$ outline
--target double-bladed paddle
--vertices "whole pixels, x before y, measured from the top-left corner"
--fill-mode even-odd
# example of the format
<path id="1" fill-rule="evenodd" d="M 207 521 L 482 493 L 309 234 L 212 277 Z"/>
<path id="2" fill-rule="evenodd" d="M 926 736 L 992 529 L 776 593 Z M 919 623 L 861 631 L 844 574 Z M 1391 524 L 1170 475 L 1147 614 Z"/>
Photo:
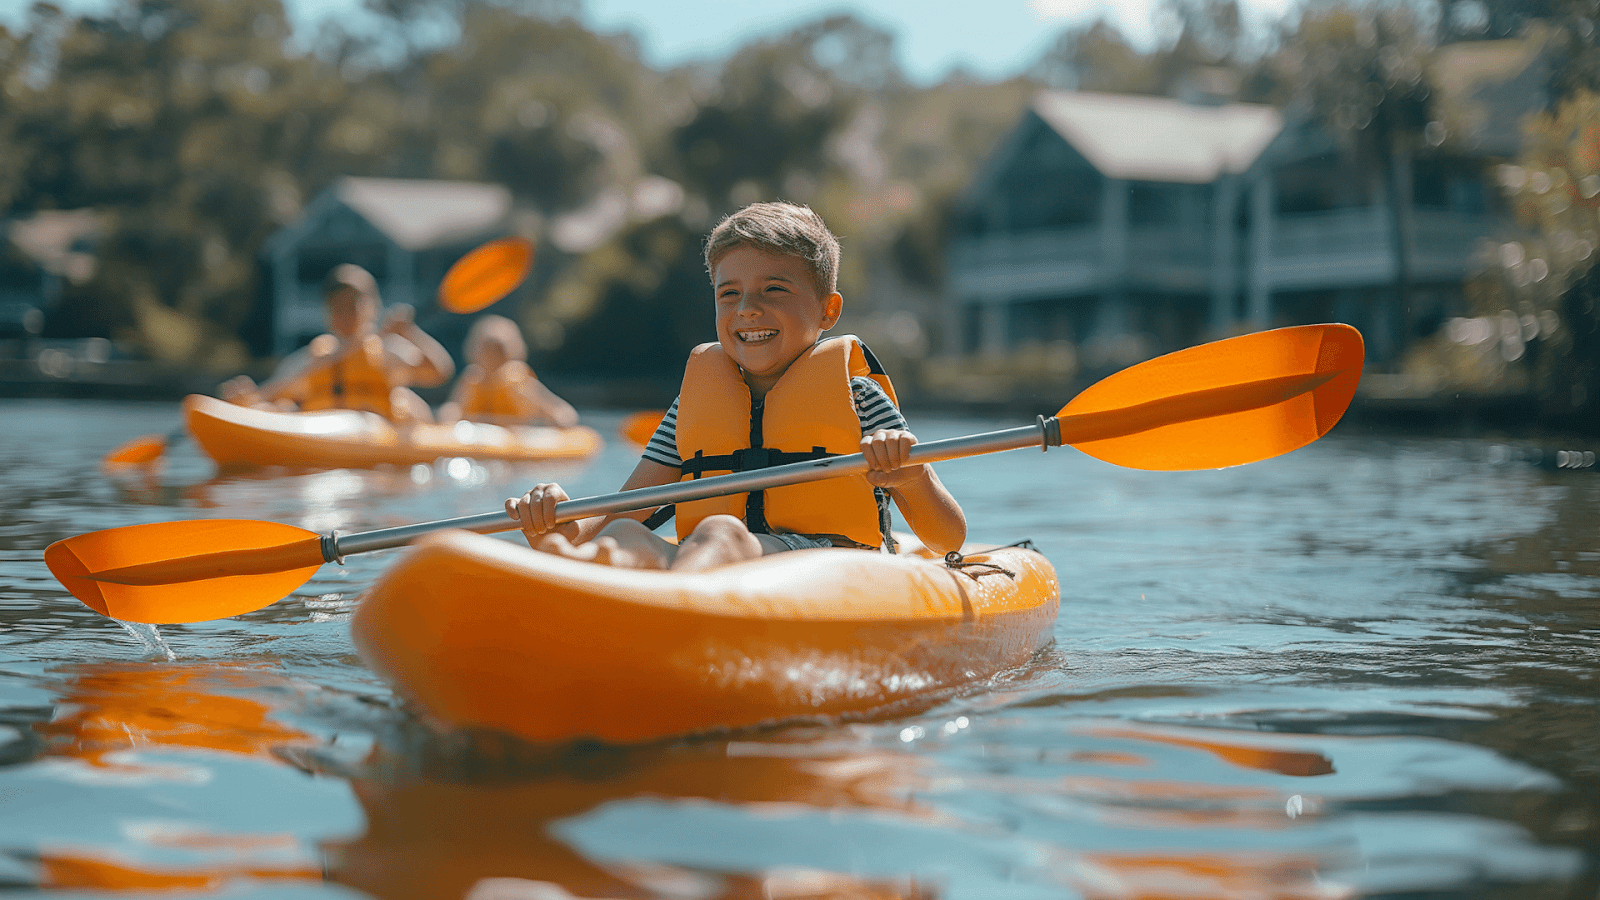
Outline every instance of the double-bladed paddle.
<path id="1" fill-rule="evenodd" d="M 1103 461 L 1131 468 L 1168 471 L 1212 469 L 1250 463 L 1298 449 L 1327 433 L 1347 409 L 1360 378 L 1365 349 L 1358 331 L 1346 325 L 1326 324 L 1277 329 L 1200 345 L 1141 363 L 1096 382 L 1052 416 L 1029 426 L 916 444 L 908 462 L 928 463 L 1027 447 L 1072 446 Z M 128 526 L 76 536 L 49 545 L 44 556 L 51 571 L 70 592 L 96 611 L 123 620 L 151 623 L 177 623 L 221 618 L 259 609 L 294 591 L 323 564 L 349 555 L 401 546 L 431 531 L 453 528 L 485 533 L 513 530 L 518 524 L 501 511 L 348 535 L 318 534 L 286 524 L 246 520 L 196 520 Z M 869 466 L 859 453 L 560 502 L 555 510 L 564 521 L 866 472 Z"/>
<path id="2" fill-rule="evenodd" d="M 453 264 L 442 279 L 437 296 L 439 306 L 452 313 L 467 314 L 478 312 L 504 298 L 525 279 L 536 256 L 533 241 L 520 237 L 508 237 L 487 242 L 464 255 Z M 166 434 L 145 434 L 120 444 L 102 458 L 103 465 L 112 469 L 151 464 L 161 459 L 171 443 L 185 437 L 186 429 L 181 426 Z"/>

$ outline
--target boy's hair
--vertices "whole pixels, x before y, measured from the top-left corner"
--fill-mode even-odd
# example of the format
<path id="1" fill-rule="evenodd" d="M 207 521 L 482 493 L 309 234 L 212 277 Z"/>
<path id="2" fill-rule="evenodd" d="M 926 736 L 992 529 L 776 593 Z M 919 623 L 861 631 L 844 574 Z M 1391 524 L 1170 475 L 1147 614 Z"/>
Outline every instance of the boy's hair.
<path id="1" fill-rule="evenodd" d="M 379 297 L 378 283 L 369 271 L 358 265 L 346 263 L 335 266 L 325 277 L 323 285 L 323 297 L 331 297 L 338 291 L 345 289 L 353 290 L 360 296 L 369 297 L 375 300 Z"/>
<path id="2" fill-rule="evenodd" d="M 519 327 L 511 320 L 502 316 L 491 314 L 479 317 L 470 329 L 464 343 L 464 349 L 469 361 L 476 358 L 484 344 L 493 342 L 499 344 L 504 355 L 511 360 L 527 360 L 527 347 Z"/>
<path id="3" fill-rule="evenodd" d="M 738 246 L 747 245 L 769 252 L 797 257 L 805 262 L 813 275 L 819 292 L 825 295 L 836 291 L 840 254 L 839 241 L 819 216 L 807 206 L 784 202 L 762 202 L 752 204 L 723 218 L 712 230 L 705 243 L 704 258 L 708 274 L 714 279 L 716 265 L 726 253 Z"/>

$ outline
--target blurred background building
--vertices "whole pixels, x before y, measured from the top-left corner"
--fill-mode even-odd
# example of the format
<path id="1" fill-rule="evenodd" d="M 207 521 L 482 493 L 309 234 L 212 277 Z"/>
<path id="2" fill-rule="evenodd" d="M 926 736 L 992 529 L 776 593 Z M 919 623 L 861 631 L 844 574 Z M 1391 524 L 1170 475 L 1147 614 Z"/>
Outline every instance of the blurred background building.
<path id="1" fill-rule="evenodd" d="M 539 371 L 591 403 L 672 392 L 688 349 L 712 334 L 700 242 L 718 217 L 756 199 L 789 199 L 815 207 L 844 239 L 845 329 L 861 334 L 895 372 L 908 402 L 1027 406 L 1154 354 L 1246 330 L 1332 319 L 1357 325 L 1370 344 L 1366 400 L 1512 403 L 1536 420 L 1586 422 L 1600 393 L 1600 323 L 1591 271 L 1600 229 L 1600 48 L 1581 3 L 1465 0 L 1402 6 L 1356 0 L 1298 8 L 1265 32 L 1248 28 L 1234 0 L 1168 0 L 1153 44 L 1135 43 L 1106 21 L 1066 26 L 1031 66 L 1001 79 L 953 71 L 934 83 L 912 83 L 897 62 L 894 35 L 851 15 L 830 14 L 748 41 L 722 58 L 654 66 L 629 34 L 589 29 L 577 4 L 430 0 L 370 5 L 366 31 L 327 19 L 314 39 L 295 35 L 280 0 L 119 0 L 83 14 L 41 4 L 0 34 L 0 215 L 6 223 L 0 274 L 0 352 L 24 366 L 48 345 L 70 355 L 75 341 L 111 342 L 110 358 L 220 378 L 265 368 L 321 328 L 317 284 L 338 261 L 371 268 L 390 302 L 409 302 L 449 347 L 467 324 L 430 307 L 442 271 L 475 243 L 517 232 L 538 241 L 538 268 L 497 310 L 522 325 Z"/>

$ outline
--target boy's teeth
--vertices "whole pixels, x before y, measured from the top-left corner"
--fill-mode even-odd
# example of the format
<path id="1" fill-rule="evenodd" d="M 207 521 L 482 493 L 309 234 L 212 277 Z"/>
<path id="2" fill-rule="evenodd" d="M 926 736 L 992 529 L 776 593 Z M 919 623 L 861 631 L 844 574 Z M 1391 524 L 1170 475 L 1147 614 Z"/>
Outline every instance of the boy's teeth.
<path id="1" fill-rule="evenodd" d="M 778 331 L 771 329 L 766 330 L 740 332 L 739 337 L 741 341 L 748 342 L 764 340 L 776 335 Z"/>

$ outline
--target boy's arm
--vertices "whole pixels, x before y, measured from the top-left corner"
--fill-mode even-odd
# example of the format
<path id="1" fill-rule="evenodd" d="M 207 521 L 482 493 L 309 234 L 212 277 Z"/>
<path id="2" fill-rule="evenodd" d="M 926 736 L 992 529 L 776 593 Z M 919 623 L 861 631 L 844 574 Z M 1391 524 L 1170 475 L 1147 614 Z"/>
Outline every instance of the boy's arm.
<path id="1" fill-rule="evenodd" d="M 295 351 L 283 358 L 270 377 L 258 386 L 246 376 L 239 376 L 223 385 L 222 396 L 231 402 L 247 405 L 270 403 L 286 399 L 298 401 L 303 393 L 305 375 L 313 368 L 313 364 L 317 359 L 317 342 L 313 341 L 311 345 Z"/>
<path id="2" fill-rule="evenodd" d="M 861 448 L 871 468 L 866 477 L 874 486 L 886 489 L 911 529 L 929 549 L 941 555 L 960 548 L 965 543 L 966 529 L 965 514 L 928 464 L 905 465 L 905 459 L 917 439 L 907 430 L 881 430 L 862 438 Z"/>
<path id="3" fill-rule="evenodd" d="M 551 391 L 535 378 L 530 378 L 520 383 L 519 390 L 524 407 L 529 410 L 529 418 L 548 422 L 553 425 L 561 427 L 569 427 L 577 424 L 579 419 L 578 413 L 569 403 Z"/>
<path id="4" fill-rule="evenodd" d="M 385 341 L 386 346 L 398 361 L 408 369 L 409 384 L 425 388 L 434 387 L 444 383 L 454 374 L 454 362 L 448 351 L 436 340 L 417 326 L 413 321 L 414 312 L 408 304 L 396 304 L 390 311 L 383 327 L 384 335 L 399 338 L 397 342 Z"/>
<path id="5" fill-rule="evenodd" d="M 555 504 L 570 498 L 558 484 L 545 483 L 536 486 L 520 498 L 506 500 L 506 509 L 509 517 L 518 521 L 531 545 L 535 545 L 540 537 L 551 532 L 559 532 L 575 545 L 591 540 L 609 522 L 619 518 L 645 519 L 656 510 L 651 508 L 588 518 L 569 523 L 555 524 Z M 633 472 L 621 487 L 622 491 L 678 482 L 680 470 L 641 458 Z"/>
<path id="6" fill-rule="evenodd" d="M 457 422 L 463 418 L 464 403 L 474 385 L 481 377 L 481 371 L 475 366 L 469 365 L 455 384 L 448 399 L 436 411 L 436 421 L 445 424 Z"/>

